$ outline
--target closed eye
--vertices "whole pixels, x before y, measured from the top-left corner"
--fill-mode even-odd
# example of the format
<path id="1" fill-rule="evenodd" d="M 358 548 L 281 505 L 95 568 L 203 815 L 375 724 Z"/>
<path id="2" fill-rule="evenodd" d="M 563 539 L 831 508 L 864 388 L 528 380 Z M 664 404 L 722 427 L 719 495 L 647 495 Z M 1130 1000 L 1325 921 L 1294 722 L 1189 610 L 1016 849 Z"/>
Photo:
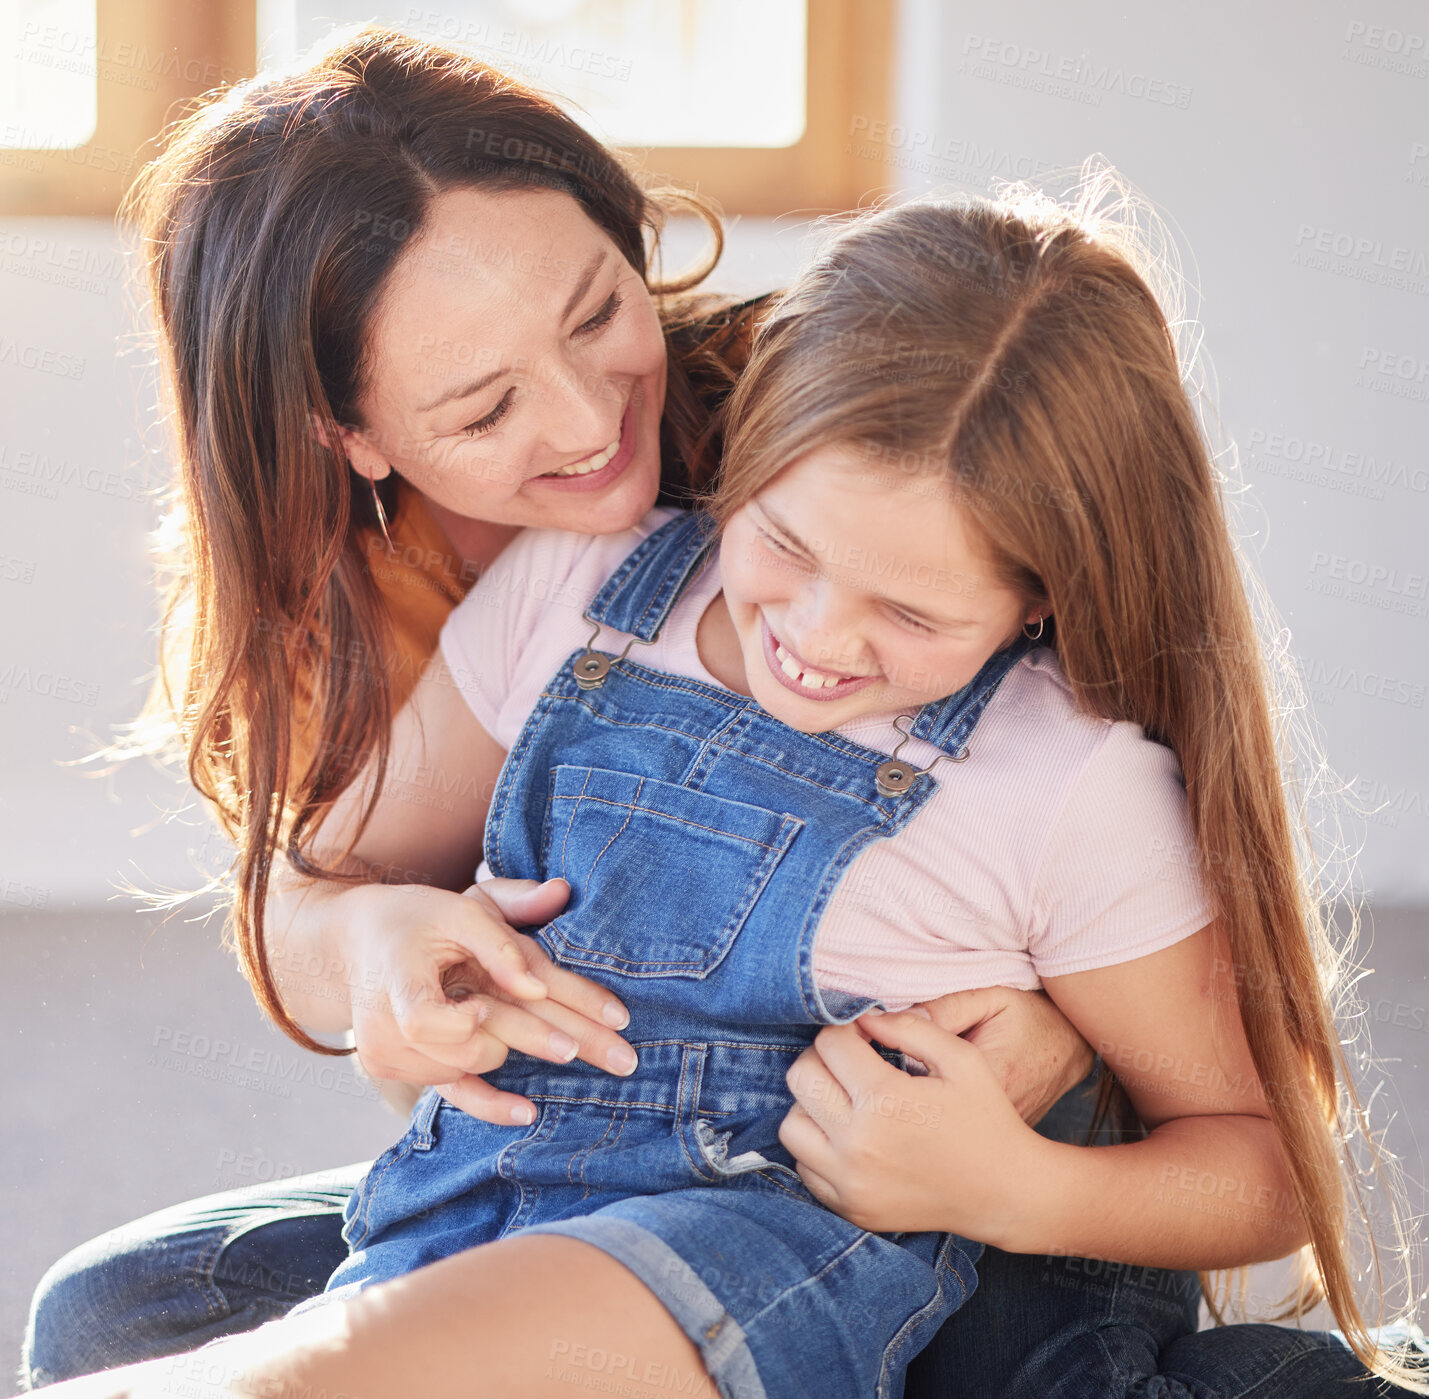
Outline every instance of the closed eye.
<path id="1" fill-rule="evenodd" d="M 756 524 L 755 529 L 758 535 L 769 548 L 778 553 L 803 560 L 803 556 L 763 528 Z"/>
<path id="2" fill-rule="evenodd" d="M 624 300 L 618 290 L 613 292 L 600 309 L 591 317 L 576 328 L 574 334 L 582 336 L 593 334 L 611 323 L 621 308 Z"/>
<path id="3" fill-rule="evenodd" d="M 933 627 L 896 608 L 890 609 L 894 618 L 901 624 L 922 633 L 930 633 L 934 631 Z"/>
<path id="4" fill-rule="evenodd" d="M 470 438 L 489 431 L 497 425 L 510 408 L 514 395 L 514 388 L 509 388 L 501 400 L 491 412 L 462 429 L 463 433 Z"/>

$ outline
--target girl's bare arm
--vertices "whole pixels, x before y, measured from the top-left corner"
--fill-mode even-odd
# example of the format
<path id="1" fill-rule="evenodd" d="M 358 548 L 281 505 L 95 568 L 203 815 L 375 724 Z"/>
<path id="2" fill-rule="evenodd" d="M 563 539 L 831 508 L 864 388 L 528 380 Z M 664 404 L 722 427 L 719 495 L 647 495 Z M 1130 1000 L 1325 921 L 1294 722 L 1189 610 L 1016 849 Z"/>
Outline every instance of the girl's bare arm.
<path id="1" fill-rule="evenodd" d="M 1305 1091 L 1302 1083 L 1261 1084 L 1240 1023 L 1229 943 L 1218 921 L 1154 954 L 1113 966 L 1043 980 L 1050 995 L 1117 1076 L 1149 1131 L 1144 1140 L 1089 1149 L 1041 1140 L 1041 1168 L 1026 1194 L 1027 1207 L 1002 1245 L 1016 1252 L 1060 1252 L 1167 1268 L 1222 1268 L 1282 1258 L 1309 1239 L 1270 1115 L 1268 1094 Z"/>

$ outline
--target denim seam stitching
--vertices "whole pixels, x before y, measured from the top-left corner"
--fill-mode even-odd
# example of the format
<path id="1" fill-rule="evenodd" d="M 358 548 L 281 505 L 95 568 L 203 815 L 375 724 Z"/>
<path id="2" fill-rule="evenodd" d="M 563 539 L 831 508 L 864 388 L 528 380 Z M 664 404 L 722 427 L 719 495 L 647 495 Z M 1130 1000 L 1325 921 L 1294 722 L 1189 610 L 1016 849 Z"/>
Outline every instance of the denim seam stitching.
<path id="1" fill-rule="evenodd" d="M 882 835 L 888 835 L 890 825 L 895 835 L 923 806 L 922 800 L 893 810 L 884 811 L 879 821 L 862 829 L 849 839 L 827 867 L 822 881 L 811 903 L 799 938 L 800 956 L 799 997 L 805 1013 L 815 1020 L 819 1020 L 818 1007 L 810 998 L 809 987 L 818 995 L 818 988 L 812 972 L 813 947 L 818 928 L 825 912 L 843 875 L 856 857 Z M 806 955 L 809 963 L 808 976 L 804 975 L 803 963 Z"/>
<path id="2" fill-rule="evenodd" d="M 775 723 L 752 698 L 717 688 L 694 677 L 679 676 L 671 672 L 656 670 L 630 658 L 626 658 L 619 663 L 621 676 L 629 683 L 682 696 L 704 699 L 728 711 L 729 718 L 744 714 L 756 720 L 763 718 L 767 726 Z M 829 731 L 801 734 L 802 738 L 839 756 L 859 760 L 875 757 L 880 761 L 886 760 L 888 754 Z M 585 703 L 579 691 L 558 688 L 544 691 L 543 695 Z M 709 735 L 678 729 L 672 730 L 701 741 Z"/>
<path id="3" fill-rule="evenodd" d="M 527 1091 L 527 1096 L 539 1101 L 577 1105 L 583 1104 L 619 1108 L 625 1107 L 647 1109 L 668 1113 L 676 1110 L 671 1103 L 639 1099 L 604 1098 L 596 1096 L 578 1096 L 548 1092 L 535 1088 Z"/>
<path id="4" fill-rule="evenodd" d="M 693 578 L 695 565 L 700 555 L 708 545 L 708 540 L 693 547 L 688 543 L 684 544 L 635 622 L 635 631 L 624 633 L 638 636 L 651 617 L 656 613 L 656 632 L 650 639 L 655 640 L 668 617 L 668 614 Z M 677 564 L 680 573 L 674 572 Z"/>
<path id="5" fill-rule="evenodd" d="M 719 1178 L 705 1158 L 701 1149 L 699 1161 L 691 1153 L 685 1129 L 681 1129 L 674 1135 L 696 1178 L 710 1184 L 718 1183 Z M 699 1109 L 696 1103 L 694 1118 L 687 1128 L 692 1135 L 695 1131 L 694 1123 L 699 1120 Z"/>
<path id="6" fill-rule="evenodd" d="M 586 1186 L 581 1200 L 588 1198 L 591 1193 L 589 1183 L 585 1180 L 584 1171 L 592 1155 L 604 1144 L 617 1120 L 621 1123 L 615 1139 L 611 1144 L 612 1149 L 617 1147 L 629 1115 L 628 1110 L 623 1115 L 612 1114 L 600 1138 L 591 1146 L 578 1149 L 571 1157 L 567 1167 L 567 1177 L 572 1185 L 579 1183 Z M 571 1173 L 578 1158 L 581 1163 L 579 1169 L 573 1174 Z"/>
<path id="7" fill-rule="evenodd" d="M 587 709 L 596 718 L 615 727 L 652 730 L 670 733 L 697 743 L 711 743 L 708 733 L 698 733 L 671 725 L 645 721 L 635 722 L 618 719 L 602 711 L 578 694 L 546 691 L 541 698 L 571 702 Z M 772 769 L 820 790 L 853 800 L 880 811 L 886 811 L 890 799 L 868 798 L 848 789 L 833 787 L 817 781 L 805 773 L 797 772 L 761 755 L 734 748 L 729 745 L 714 743 L 714 747 L 721 748 L 749 761 Z M 848 743 L 842 746 L 831 743 L 821 735 L 801 735 L 840 757 L 870 762 L 871 767 L 887 759 L 887 753 Z M 651 686 L 680 693 L 684 687 L 664 685 Z"/>
<path id="8" fill-rule="evenodd" d="M 574 811 L 571 818 L 567 820 L 563 832 L 561 868 L 563 878 L 566 865 L 566 855 L 568 848 L 570 830 L 574 820 Z M 588 786 L 592 770 L 587 768 L 581 792 L 575 796 L 577 812 L 580 800 Z M 553 782 L 548 802 L 554 816 L 554 806 L 556 799 L 555 787 Z"/>
<path id="9" fill-rule="evenodd" d="M 556 797 L 552 799 L 566 802 L 603 804 L 632 813 L 642 812 L 710 833 L 767 849 L 786 849 L 788 842 L 777 846 L 753 837 L 725 830 L 654 808 L 638 804 L 639 793 L 629 802 L 622 802 L 607 798 L 587 795 L 583 792 L 574 796 Z M 702 791 L 698 794 L 713 800 L 722 800 Z M 786 825 L 791 818 L 783 816 L 780 825 Z M 679 788 L 683 791 L 699 792 L 697 788 Z M 646 779 L 640 778 L 642 789 Z M 618 830 L 612 841 L 620 835 Z M 622 832 L 629 820 L 621 828 Z"/>
<path id="10" fill-rule="evenodd" d="M 697 542 L 683 539 L 684 534 L 705 534 L 690 511 L 673 517 L 637 544 L 608 578 L 587 606 L 587 612 L 600 605 L 599 621 L 610 629 L 626 635 L 634 634 L 603 620 L 622 600 L 621 595 L 631 574 L 649 564 L 672 539 L 677 540 L 677 551 L 666 565 L 663 573 L 651 584 L 647 579 L 647 588 L 651 588 L 656 599 L 668 586 L 676 564 L 681 564 L 683 574 L 689 573 L 691 552 Z M 710 539 L 698 543 L 699 551 L 709 546 Z M 648 614 L 652 602 L 647 601 L 643 613 Z M 643 625 L 644 615 L 636 620 L 636 627 Z M 641 597 L 637 594 L 630 605 L 637 605 Z"/>
<path id="11" fill-rule="evenodd" d="M 588 884 L 593 876 L 596 867 L 604 856 L 619 837 L 630 825 L 637 810 L 647 810 L 637 805 L 645 783 L 645 778 L 640 776 L 633 800 L 629 804 L 608 803 L 626 811 L 626 817 L 617 830 L 611 835 L 597 855 L 585 875 L 585 880 Z M 582 791 L 577 797 L 575 807 L 566 826 L 566 833 L 563 845 L 563 869 L 564 867 L 564 851 L 568 844 L 570 830 L 579 815 L 579 809 L 582 801 L 586 799 L 585 790 L 588 786 L 593 769 L 588 769 Z M 603 800 L 592 797 L 587 799 L 592 801 Z"/>
<path id="12" fill-rule="evenodd" d="M 493 805 L 489 812 L 484 843 L 491 847 L 488 862 L 493 874 L 500 874 L 503 867 L 501 855 L 501 835 L 506 814 L 518 784 L 514 781 L 501 781 L 508 771 L 513 778 L 524 760 L 524 755 L 533 745 L 537 734 L 544 726 L 545 715 L 554 707 L 553 697 L 544 692 L 532 710 L 504 764 L 498 779 Z"/>
<path id="13" fill-rule="evenodd" d="M 375 1194 L 385 1176 L 396 1164 L 410 1153 L 410 1143 L 404 1139 L 397 1151 L 386 1164 L 377 1178 L 369 1183 L 365 1181 L 362 1190 L 362 1197 L 358 1215 L 363 1225 L 360 1238 L 354 1238 L 349 1241 L 349 1251 L 359 1248 L 371 1232 L 370 1216 Z"/>
<path id="14" fill-rule="evenodd" d="M 202 1297 L 212 1319 L 221 1318 L 232 1314 L 232 1307 L 213 1275 L 219 1256 L 227 1246 L 238 1238 L 240 1234 L 226 1234 L 222 1241 L 215 1243 L 210 1250 L 201 1257 L 198 1270 L 203 1282 Z M 221 1311 L 216 1307 L 212 1293 L 216 1293 L 223 1303 L 223 1307 Z"/>
<path id="15" fill-rule="evenodd" d="M 703 1083 L 703 1065 L 705 1054 L 703 1049 L 695 1050 L 685 1045 L 680 1056 L 679 1074 L 676 1087 L 676 1134 L 680 1133 L 685 1125 L 685 1107 L 689 1104 L 691 1122 L 699 1117 L 699 1098 Z M 695 1064 L 693 1075 L 691 1068 Z"/>
<path id="16" fill-rule="evenodd" d="M 879 1393 L 882 1394 L 889 1365 L 895 1363 L 901 1351 L 907 1348 L 914 1328 L 927 1315 L 942 1305 L 946 1288 L 935 1258 L 932 1270 L 935 1280 L 935 1291 L 932 1298 L 908 1317 L 885 1349 L 879 1377 Z M 946 1265 L 958 1279 L 960 1289 L 965 1300 L 969 1294 L 967 1285 L 956 1265 L 949 1259 Z M 948 1234 L 939 1250 L 939 1256 L 957 1250 L 952 1241 L 952 1236 Z"/>
<path id="17" fill-rule="evenodd" d="M 737 930 L 744 922 L 766 887 L 775 867 L 784 856 L 803 822 L 786 816 L 782 823 L 786 838 L 780 845 L 762 845 L 765 853 L 751 873 L 739 900 L 700 958 L 653 960 L 627 957 L 606 948 L 592 947 L 574 941 L 556 919 L 548 927 L 560 938 L 567 952 L 586 953 L 601 959 L 601 964 L 612 968 L 685 969 L 706 973 L 712 970 L 727 956 Z"/>
<path id="18" fill-rule="evenodd" d="M 553 1134 L 561 1116 L 561 1110 L 558 1105 L 540 1121 L 534 1131 L 516 1140 L 503 1149 L 497 1160 L 497 1175 L 501 1175 L 500 1167 L 503 1159 L 509 1167 L 513 1165 L 521 1149 L 549 1139 Z M 514 1223 L 527 1211 L 528 1191 L 526 1183 L 513 1175 L 502 1177 L 517 1186 L 518 1200 L 516 1208 L 501 1230 L 497 1237 L 502 1239 L 521 1226 Z M 541 1191 L 539 1185 L 532 1185 L 529 1192 L 529 1201 L 533 1210 L 539 1200 Z"/>
<path id="19" fill-rule="evenodd" d="M 741 1324 L 747 1333 L 766 1313 L 779 1304 L 792 1293 L 808 1288 L 821 1281 L 828 1272 L 863 1247 L 872 1236 L 869 1232 L 865 1231 L 858 1237 L 832 1257 L 816 1272 L 808 1275 L 785 1289 L 747 1320 Z"/>

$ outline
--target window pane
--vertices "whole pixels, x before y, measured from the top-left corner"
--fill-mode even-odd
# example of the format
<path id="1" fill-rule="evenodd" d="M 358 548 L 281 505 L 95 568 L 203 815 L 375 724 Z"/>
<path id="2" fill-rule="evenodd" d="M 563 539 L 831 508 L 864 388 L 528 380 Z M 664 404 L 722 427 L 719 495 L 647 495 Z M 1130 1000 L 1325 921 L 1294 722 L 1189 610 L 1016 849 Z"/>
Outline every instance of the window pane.
<path id="1" fill-rule="evenodd" d="M 27 149 L 77 148 L 93 138 L 97 121 L 97 33 L 95 0 L 0 0 L 0 147 Z"/>
<path id="2" fill-rule="evenodd" d="M 413 34 L 460 48 L 577 104 L 574 114 L 607 142 L 628 146 L 781 147 L 797 143 L 805 130 L 805 50 L 806 0 L 442 0 L 440 7 L 418 4 L 375 6 L 362 0 L 264 0 L 259 9 L 259 47 L 265 61 L 282 61 L 321 38 L 334 25 L 375 18 Z"/>

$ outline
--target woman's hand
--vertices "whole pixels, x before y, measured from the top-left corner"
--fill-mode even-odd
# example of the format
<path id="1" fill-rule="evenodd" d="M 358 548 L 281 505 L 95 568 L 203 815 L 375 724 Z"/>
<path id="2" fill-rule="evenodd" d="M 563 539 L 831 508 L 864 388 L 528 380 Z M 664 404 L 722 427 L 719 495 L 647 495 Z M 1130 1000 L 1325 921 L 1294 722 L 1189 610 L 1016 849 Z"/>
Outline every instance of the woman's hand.
<path id="1" fill-rule="evenodd" d="M 1020 1117 L 981 1050 L 912 1009 L 893 1014 L 867 1014 L 850 1024 L 825 1027 L 792 1065 L 785 1079 L 797 1102 L 780 1125 L 779 1139 L 795 1158 L 800 1177 L 816 1198 L 857 1226 L 875 1232 L 942 1230 L 992 1244 L 1011 1233 L 1041 1139 Z M 891 1065 L 871 1047 L 870 1038 L 905 1052 L 929 1066 L 927 1075 L 912 1075 Z"/>
<path id="2" fill-rule="evenodd" d="M 441 1086 L 444 1098 L 475 1117 L 500 1124 L 534 1121 L 534 1104 L 521 1095 L 495 1090 L 479 1076 L 501 1066 L 511 1048 L 557 1063 L 579 1058 L 601 1069 L 628 1075 L 636 1065 L 634 1053 L 615 1031 L 629 1023 L 628 1011 L 609 991 L 586 978 L 556 966 L 531 936 L 514 931 L 509 922 L 531 924 L 554 918 L 570 896 L 566 881 L 535 882 L 494 879 L 470 887 L 462 895 L 428 886 L 373 884 L 355 887 L 344 941 L 342 974 L 347 983 L 357 1055 L 365 1071 L 375 1078 Z"/>
<path id="3" fill-rule="evenodd" d="M 974 1044 L 985 1056 L 995 1077 L 1023 1120 L 1034 1127 L 1056 1101 L 1086 1077 L 1094 1063 L 1094 1052 L 1046 993 L 996 986 L 952 993 L 922 1004 L 934 1023 Z"/>

